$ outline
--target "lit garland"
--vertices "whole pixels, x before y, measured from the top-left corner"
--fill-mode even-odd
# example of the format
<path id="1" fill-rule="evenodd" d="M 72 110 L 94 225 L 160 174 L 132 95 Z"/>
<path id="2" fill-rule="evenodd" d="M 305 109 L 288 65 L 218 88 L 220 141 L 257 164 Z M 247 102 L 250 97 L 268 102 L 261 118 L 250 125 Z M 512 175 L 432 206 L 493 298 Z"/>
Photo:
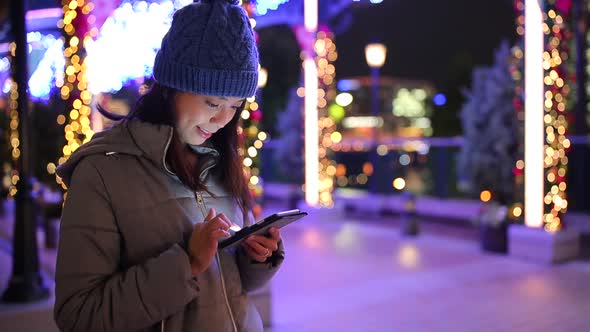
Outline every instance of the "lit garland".
<path id="1" fill-rule="evenodd" d="M 515 0 L 514 7 L 517 14 L 516 24 L 517 28 L 516 30 L 518 35 L 521 36 L 519 44 L 513 47 L 513 55 L 515 59 L 510 69 L 512 76 L 516 83 L 516 87 L 515 96 L 513 104 L 516 112 L 519 123 L 519 130 L 518 137 L 524 138 L 524 83 L 523 79 L 524 57 L 523 44 L 525 31 L 524 28 L 525 19 L 524 14 L 524 4 L 523 0 Z M 517 189 L 514 198 L 515 203 L 509 208 L 509 217 L 516 220 L 522 219 L 524 210 L 523 204 L 524 198 L 524 147 L 523 140 L 519 141 L 519 159 L 516 163 L 513 172 Z"/>
<path id="2" fill-rule="evenodd" d="M 247 99 L 246 105 L 241 114 L 242 126 L 238 129 L 242 141 L 239 150 L 240 154 L 243 158 L 244 172 L 248 180 L 249 187 L 255 199 L 261 196 L 263 192 L 262 181 L 260 174 L 260 161 L 259 150 L 263 147 L 264 143 L 268 138 L 266 133 L 259 130 L 262 113 L 257 102 L 255 100 L 255 96 Z M 255 206 L 255 215 L 261 207 Z"/>
<path id="3" fill-rule="evenodd" d="M 9 139 L 13 163 L 16 164 L 21 154 L 20 148 L 19 127 L 18 100 L 19 95 L 18 90 L 18 84 L 9 78 L 4 84 L 9 87 L 9 115 L 10 119 L 9 130 Z M 50 69 L 44 61 L 47 53 L 40 63 L 38 67 L 33 73 L 29 81 L 29 89 L 31 96 L 39 98 L 46 98 L 48 93 L 47 89 L 42 86 L 50 80 L 46 77 L 40 77 L 40 71 Z M 17 192 L 17 186 L 19 179 L 18 170 L 8 163 L 3 164 L 3 171 L 6 175 L 3 181 L 3 185 L 8 189 L 9 197 L 14 197 Z M 28 46 L 31 50 L 39 47 L 38 43 L 43 47 L 51 49 L 56 45 L 54 36 L 46 36 L 42 35 L 38 32 L 30 32 L 27 34 Z M 13 41 L 9 46 L 9 54 L 6 58 L 9 64 L 8 70 L 12 72 L 12 62 L 16 49 L 16 45 Z M 49 75 L 51 75 L 51 70 L 49 70 Z"/>
<path id="4" fill-rule="evenodd" d="M 116 92 L 120 90 L 130 81 L 140 78 L 152 76 L 155 57 L 164 36 L 170 28 L 173 14 L 177 10 L 191 3 L 191 0 L 163 0 L 149 4 L 146 1 L 135 1 L 129 2 L 123 2 L 115 9 L 100 27 L 100 32 L 97 37 L 88 41 L 84 46 L 86 53 L 85 63 L 88 67 L 87 75 L 89 83 L 88 89 L 94 94 L 105 92 Z"/>
<path id="5" fill-rule="evenodd" d="M 265 132 L 259 130 L 262 117 L 262 111 L 259 104 L 256 101 L 256 95 L 247 99 L 245 107 L 241 114 L 241 125 L 239 129 L 239 134 L 241 139 L 239 153 L 243 158 L 244 172 L 248 180 L 248 185 L 255 200 L 263 195 L 263 182 L 260 176 L 260 151 L 268 137 Z M 243 4 L 244 8 L 248 14 L 253 28 L 256 23 L 252 17 L 254 13 L 254 5 L 251 1 Z M 261 211 L 261 206 L 257 203 L 254 208 L 254 216 L 258 217 Z"/>
<path id="6" fill-rule="evenodd" d="M 318 98 L 319 132 L 319 200 L 320 205 L 326 207 L 332 207 L 334 203 L 332 194 L 334 186 L 334 176 L 336 173 L 336 162 L 329 158 L 329 150 L 334 143 L 339 143 L 342 137 L 340 133 L 336 131 L 336 124 L 332 118 L 328 115 L 328 100 L 332 101 L 336 98 L 335 79 L 335 67 L 333 63 L 337 58 L 337 52 L 332 33 L 321 31 L 317 33 L 317 38 L 314 47 L 316 55 L 316 62 L 318 70 L 319 84 Z"/>
<path id="7" fill-rule="evenodd" d="M 547 192 L 544 198 L 545 210 L 543 218 L 545 230 L 552 232 L 560 230 L 563 226 L 563 214 L 567 209 L 568 203 L 566 197 L 567 182 L 566 178 L 568 159 L 566 154 L 572 143 L 565 137 L 568 125 L 566 114 L 567 99 L 570 93 L 570 89 L 567 83 L 567 61 L 569 57 L 569 50 L 568 41 L 571 37 L 571 33 L 566 23 L 566 19 L 569 14 L 569 6 L 560 4 L 560 1 L 551 0 L 546 2 L 543 29 L 546 37 L 543 67 L 545 71 L 544 83 L 545 87 L 545 114 L 544 118 L 545 132 L 545 176 Z M 517 34 L 524 37 L 524 0 L 515 0 L 515 8 L 518 12 L 517 25 Z M 515 102 L 519 120 L 524 120 L 522 103 L 523 93 L 522 84 L 518 84 L 517 95 Z M 521 170 L 525 167 L 523 160 L 518 160 L 515 170 L 517 184 L 522 185 L 523 179 Z M 523 210 L 522 203 L 518 202 L 511 209 L 513 217 L 519 217 Z M 516 66 L 513 70 L 513 77 L 520 83 L 522 79 L 522 70 Z M 514 54 L 517 59 L 523 59 L 522 47 L 514 47 Z"/>
<path id="8" fill-rule="evenodd" d="M 10 93 L 10 140 L 12 151 L 11 155 L 14 161 L 18 160 L 20 156 L 20 151 L 19 147 L 20 145 L 18 129 L 19 125 L 19 115 L 17 110 L 18 104 L 18 86 L 16 82 L 12 82 Z"/>
<path id="9" fill-rule="evenodd" d="M 18 90 L 18 85 L 13 79 L 8 79 L 7 83 L 10 87 L 9 94 L 9 103 L 8 107 L 10 120 L 9 128 L 9 139 L 11 150 L 12 161 L 14 166 L 19 158 L 21 153 L 19 148 L 20 144 L 19 129 L 18 99 L 19 95 Z M 17 190 L 17 185 L 19 178 L 18 170 L 14 167 L 7 167 L 5 171 L 9 176 L 8 187 L 9 197 L 15 197 Z M 13 41 L 9 46 L 9 55 L 10 69 L 12 73 L 12 65 L 16 50 L 16 45 Z"/>
<path id="10" fill-rule="evenodd" d="M 544 119 L 546 134 L 545 157 L 545 172 L 547 187 L 547 193 L 544 198 L 545 208 L 544 221 L 546 230 L 554 232 L 562 228 L 563 214 L 567 208 L 566 191 L 567 187 L 566 178 L 568 159 L 565 152 L 572 146 L 566 135 L 568 124 L 566 116 L 566 101 L 570 92 L 569 86 L 566 82 L 566 62 L 568 58 L 569 48 L 567 42 L 571 34 L 568 27 L 565 23 L 568 13 L 562 12 L 557 8 L 554 1 L 548 1 L 546 23 L 542 26 L 546 36 L 546 50 L 543 55 L 544 59 L 543 66 L 545 70 L 544 82 L 546 86 L 545 99 L 545 115 Z"/>
<path id="11" fill-rule="evenodd" d="M 11 153 L 13 161 L 15 162 L 19 159 L 20 155 L 20 151 L 19 147 L 20 145 L 18 128 L 19 126 L 18 101 L 18 84 L 14 80 L 10 80 L 9 103 L 10 129 L 10 139 Z M 9 46 L 9 53 L 12 55 L 9 58 L 11 64 L 16 51 L 16 45 L 13 41 Z M 12 64 L 11 67 L 12 70 Z"/>
<path id="12" fill-rule="evenodd" d="M 80 145 L 90 140 L 94 133 L 90 127 L 90 118 L 92 94 L 88 88 L 87 67 L 85 45 L 92 42 L 92 37 L 96 37 L 98 31 L 95 27 L 87 31 L 87 26 L 91 26 L 95 20 L 94 16 L 90 14 L 94 7 L 93 3 L 82 0 L 63 0 L 64 18 L 57 24 L 67 33 L 67 40 L 65 52 L 66 62 L 66 72 L 67 79 L 57 83 L 57 87 L 61 89 L 62 99 L 72 101 L 72 107 L 67 118 L 61 114 L 56 121 L 61 125 L 68 121 L 64 129 L 67 144 L 63 149 L 63 156 L 59 160 L 59 164 L 63 163 Z M 242 126 L 239 130 L 245 149 L 240 149 L 240 154 L 244 159 L 244 170 L 249 180 L 249 185 L 254 197 L 260 197 L 262 193 L 262 182 L 260 178 L 259 161 L 259 152 L 268 136 L 258 129 L 262 114 L 258 104 L 253 97 L 247 99 L 245 109 L 242 113 Z M 253 12 L 253 4 L 244 2 L 244 7 L 251 17 Z M 52 163 L 46 166 L 50 174 L 55 173 L 56 166 Z M 65 188 L 59 177 L 57 181 Z M 251 19 L 252 25 L 255 26 L 255 20 Z M 84 45 L 80 46 L 80 38 Z M 255 210 L 261 209 L 257 206 Z"/>
<path id="13" fill-rule="evenodd" d="M 83 0 L 63 0 L 63 6 L 64 18 L 58 22 L 58 26 L 64 30 L 67 35 L 64 54 L 66 59 L 65 80 L 57 82 L 56 86 L 61 89 L 61 99 L 72 102 L 67 118 L 60 114 L 57 119 L 58 124 L 63 125 L 68 122 L 64 128 L 67 143 L 63 148 L 63 155 L 57 163 L 63 164 L 67 159 L 80 145 L 89 141 L 94 133 L 90 127 L 90 118 L 91 109 L 89 105 L 92 100 L 92 93 L 88 90 L 87 69 L 84 46 L 92 37 L 96 36 L 98 32 L 96 28 L 88 29 L 95 21 L 95 17 L 90 14 L 94 8 L 94 3 Z M 49 164 L 47 168 L 50 173 L 56 172 L 54 164 Z M 56 178 L 58 182 L 66 189 L 60 178 Z"/>
<path id="14" fill-rule="evenodd" d="M 19 127 L 18 100 L 18 87 L 17 83 L 13 81 L 11 85 L 9 100 L 10 129 L 10 133 L 9 137 L 13 162 L 16 163 L 20 156 L 20 150 L 19 148 L 20 144 L 18 128 Z M 10 172 L 10 181 L 8 189 L 10 197 L 14 197 L 18 191 L 16 186 L 19 180 L 18 172 L 13 166 Z M 11 47 L 11 52 L 13 52 L 14 48 L 12 42 Z"/>

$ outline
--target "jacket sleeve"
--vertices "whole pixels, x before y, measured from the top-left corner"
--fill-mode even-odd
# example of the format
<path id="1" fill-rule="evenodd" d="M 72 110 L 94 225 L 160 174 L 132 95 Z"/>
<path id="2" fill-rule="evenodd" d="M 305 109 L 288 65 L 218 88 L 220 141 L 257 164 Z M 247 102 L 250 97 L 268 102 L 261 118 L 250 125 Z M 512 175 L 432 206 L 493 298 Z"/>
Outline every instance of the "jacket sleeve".
<path id="1" fill-rule="evenodd" d="M 124 270 L 120 269 L 122 239 L 117 227 L 107 190 L 97 169 L 88 160 L 84 160 L 77 166 L 73 175 L 62 215 L 56 273 L 56 282 L 54 316 L 57 325 L 62 332 L 73 331 L 133 331 L 151 326 L 168 316 L 183 309 L 185 305 L 198 296 L 198 287 L 191 273 L 189 259 L 185 251 L 177 244 L 142 263 Z"/>
<path id="2" fill-rule="evenodd" d="M 242 247 L 238 247 L 236 256 L 238 266 L 240 271 L 240 275 L 243 289 L 248 292 L 258 289 L 266 285 L 278 271 L 284 260 L 285 256 L 283 241 L 281 240 L 278 244 L 278 250 L 274 252 L 272 256 L 268 258 L 266 262 L 260 263 L 250 259 Z M 249 214 L 249 218 L 254 219 Z"/>

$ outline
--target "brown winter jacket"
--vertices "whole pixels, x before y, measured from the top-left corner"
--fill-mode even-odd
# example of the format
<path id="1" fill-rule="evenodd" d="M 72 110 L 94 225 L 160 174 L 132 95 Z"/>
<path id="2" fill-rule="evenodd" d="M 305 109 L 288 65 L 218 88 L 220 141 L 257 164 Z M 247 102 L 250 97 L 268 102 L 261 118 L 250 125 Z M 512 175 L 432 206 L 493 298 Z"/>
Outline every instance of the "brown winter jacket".
<path id="1" fill-rule="evenodd" d="M 90 142 L 81 146 L 58 170 L 59 175 L 69 187 L 61 222 L 60 239 L 56 272 L 56 297 L 54 311 L 55 320 L 61 331 L 190 331 L 194 332 L 263 331 L 260 316 L 248 297 L 247 292 L 263 286 L 271 279 L 284 259 L 283 245 L 266 263 L 260 264 L 249 260 L 241 249 L 220 251 L 209 268 L 196 278 L 192 278 L 188 256 L 184 248 L 192 231 L 194 223 L 203 221 L 205 213 L 212 207 L 219 213 L 223 212 L 235 223 L 242 224 L 244 219 L 253 222 L 251 215 L 244 217 L 234 200 L 223 191 L 209 172 L 214 165 L 217 151 L 205 148 L 194 148 L 209 161 L 201 176 L 205 178 L 209 189 L 216 197 L 203 192 L 196 193 L 185 187 L 165 165 L 165 156 L 172 137 L 172 128 L 133 120 L 95 135 Z"/>

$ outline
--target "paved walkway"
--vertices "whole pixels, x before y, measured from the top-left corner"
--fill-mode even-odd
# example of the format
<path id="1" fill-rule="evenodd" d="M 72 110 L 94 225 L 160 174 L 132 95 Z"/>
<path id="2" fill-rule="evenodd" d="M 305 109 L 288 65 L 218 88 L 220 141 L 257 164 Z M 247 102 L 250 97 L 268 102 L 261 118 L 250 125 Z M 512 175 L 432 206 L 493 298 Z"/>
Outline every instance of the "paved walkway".
<path id="1" fill-rule="evenodd" d="M 43 301 L 25 304 L 14 304 L 0 303 L 0 331 L 13 332 L 57 332 L 58 330 L 54 323 L 52 310 L 54 301 L 53 294 L 56 250 L 44 249 L 44 237 L 42 232 L 38 232 L 38 238 L 41 272 L 45 285 L 49 288 L 51 297 Z M 0 216 L 0 292 L 3 293 L 8 284 L 12 270 L 12 253 L 13 213 L 11 205 L 7 205 L 7 210 L 4 216 Z"/>
<path id="2" fill-rule="evenodd" d="M 590 261 L 576 261 L 553 266 L 530 263 L 505 256 L 487 254 L 480 251 L 474 231 L 469 228 L 439 224 L 423 223 L 420 236 L 413 238 L 400 236 L 398 219 L 393 218 L 385 219 L 344 216 L 336 210 L 310 211 L 310 216 L 284 229 L 282 233 L 287 250 L 287 259 L 272 283 L 272 299 L 273 325 L 267 332 L 343 331 L 416 332 L 476 331 L 481 332 L 590 332 Z M 56 332 L 51 316 L 52 298 L 44 302 L 26 305 L 0 305 L 0 331 Z M 11 263 L 5 246 L 0 245 L 0 289 L 6 285 Z M 55 250 L 43 250 L 41 255 L 44 274 L 51 287 Z M 0 242 L 6 240 L 6 222 L 0 219 Z M 267 208 L 268 213 L 281 207 Z"/>
<path id="3" fill-rule="evenodd" d="M 448 331 L 509 332 L 590 332 L 590 262 L 578 261 L 552 266 L 525 262 L 506 256 L 483 253 L 479 248 L 475 231 L 434 224 L 424 224 L 422 234 L 414 239 L 400 236 L 396 219 L 375 220 L 358 217 L 349 218 L 332 212 L 320 211 L 308 220 L 293 225 L 283 231 L 287 249 L 286 264 L 275 278 L 272 285 L 274 320 L 275 326 L 268 332 L 315 331 L 347 331 L 444 332 Z"/>

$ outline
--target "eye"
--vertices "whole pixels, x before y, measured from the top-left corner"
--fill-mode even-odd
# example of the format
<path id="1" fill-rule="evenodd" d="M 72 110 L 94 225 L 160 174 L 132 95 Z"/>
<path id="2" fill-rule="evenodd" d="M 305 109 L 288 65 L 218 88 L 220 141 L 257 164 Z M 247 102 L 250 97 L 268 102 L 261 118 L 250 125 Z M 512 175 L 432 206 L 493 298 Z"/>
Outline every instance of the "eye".
<path id="1" fill-rule="evenodd" d="M 219 107 L 219 104 L 215 104 L 208 101 L 206 102 L 208 107 L 212 108 L 216 108 L 215 109 Z"/>

